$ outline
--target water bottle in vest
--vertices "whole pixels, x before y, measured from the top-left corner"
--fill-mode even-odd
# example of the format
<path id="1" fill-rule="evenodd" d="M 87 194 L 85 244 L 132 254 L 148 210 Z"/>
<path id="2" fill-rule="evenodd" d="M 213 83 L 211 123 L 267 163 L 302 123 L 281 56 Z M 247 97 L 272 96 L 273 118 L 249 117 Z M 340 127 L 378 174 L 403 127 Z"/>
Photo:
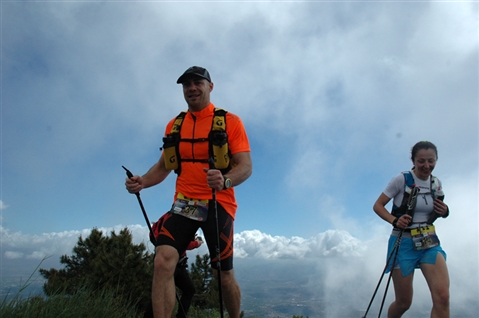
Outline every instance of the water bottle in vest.
<path id="1" fill-rule="evenodd" d="M 230 163 L 230 158 L 228 152 L 227 134 L 223 131 L 214 131 L 212 141 L 213 157 L 216 169 L 227 169 Z"/>
<path id="2" fill-rule="evenodd" d="M 434 199 L 438 199 L 442 201 L 443 201 L 445 196 L 443 190 L 442 192 L 442 187 L 439 187 L 439 188 L 435 190 L 434 195 Z"/>
<path id="3" fill-rule="evenodd" d="M 163 137 L 163 141 L 164 145 L 163 144 L 164 153 L 165 165 L 166 169 L 171 170 L 176 170 L 178 167 L 178 161 L 176 148 L 177 144 L 175 136 L 171 135 L 167 135 L 169 136 Z"/>

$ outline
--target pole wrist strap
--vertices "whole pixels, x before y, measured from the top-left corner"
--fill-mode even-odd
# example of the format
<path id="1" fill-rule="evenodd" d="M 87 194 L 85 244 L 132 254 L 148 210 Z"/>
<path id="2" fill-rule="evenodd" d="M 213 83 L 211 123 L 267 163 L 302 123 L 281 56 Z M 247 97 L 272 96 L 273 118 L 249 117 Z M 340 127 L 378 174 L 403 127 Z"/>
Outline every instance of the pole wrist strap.
<path id="1" fill-rule="evenodd" d="M 393 228 L 394 227 L 397 227 L 397 223 L 399 218 L 397 216 L 392 223 Z"/>

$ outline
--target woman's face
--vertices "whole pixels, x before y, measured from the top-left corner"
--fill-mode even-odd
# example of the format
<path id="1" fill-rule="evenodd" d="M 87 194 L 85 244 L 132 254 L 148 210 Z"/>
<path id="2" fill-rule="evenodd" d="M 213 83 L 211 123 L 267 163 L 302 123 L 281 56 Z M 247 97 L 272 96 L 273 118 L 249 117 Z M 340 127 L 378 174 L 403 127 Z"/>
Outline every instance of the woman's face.
<path id="1" fill-rule="evenodd" d="M 437 159 L 436 152 L 432 149 L 420 149 L 417 153 L 413 161 L 415 167 L 414 171 L 417 177 L 423 180 L 427 180 L 427 179 L 431 174 L 436 164 Z"/>

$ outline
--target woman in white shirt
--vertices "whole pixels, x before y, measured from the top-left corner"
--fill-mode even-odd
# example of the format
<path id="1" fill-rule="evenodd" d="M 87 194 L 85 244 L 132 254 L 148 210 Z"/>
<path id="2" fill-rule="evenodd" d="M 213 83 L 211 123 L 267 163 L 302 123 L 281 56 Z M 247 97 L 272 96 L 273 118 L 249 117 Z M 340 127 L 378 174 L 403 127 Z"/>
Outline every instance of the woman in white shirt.
<path id="1" fill-rule="evenodd" d="M 388 310 L 388 318 L 401 317 L 409 308 L 412 302 L 413 292 L 413 277 L 415 268 L 420 268 L 430 289 L 433 305 L 430 317 L 449 317 L 449 277 L 446 262 L 446 254 L 442 249 L 432 224 L 437 217 L 447 217 L 449 213 L 447 205 L 443 203 L 442 186 L 440 182 L 432 173 L 437 161 L 437 147 L 429 141 L 420 141 L 412 148 L 411 155 L 413 166 L 412 171 L 402 173 L 393 178 L 374 204 L 373 209 L 382 219 L 394 226 L 389 240 L 387 273 L 393 268 L 392 276 L 395 293 L 395 299 L 391 304 Z M 417 196 L 409 195 L 413 203 L 408 212 L 403 200 L 406 186 L 406 174 L 412 175 L 414 182 L 413 188 L 418 191 Z M 390 257 L 400 236 L 400 244 L 396 257 Z M 394 207 L 391 214 L 385 207 L 392 198 Z"/>

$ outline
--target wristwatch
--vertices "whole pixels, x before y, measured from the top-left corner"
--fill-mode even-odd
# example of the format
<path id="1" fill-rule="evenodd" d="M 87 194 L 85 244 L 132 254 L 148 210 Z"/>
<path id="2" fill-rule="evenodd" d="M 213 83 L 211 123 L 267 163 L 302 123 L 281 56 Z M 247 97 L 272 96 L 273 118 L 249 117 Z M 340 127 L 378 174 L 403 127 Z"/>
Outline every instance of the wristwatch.
<path id="1" fill-rule="evenodd" d="M 224 189 L 228 189 L 232 187 L 232 183 L 231 179 L 227 178 L 229 177 L 224 177 Z"/>

